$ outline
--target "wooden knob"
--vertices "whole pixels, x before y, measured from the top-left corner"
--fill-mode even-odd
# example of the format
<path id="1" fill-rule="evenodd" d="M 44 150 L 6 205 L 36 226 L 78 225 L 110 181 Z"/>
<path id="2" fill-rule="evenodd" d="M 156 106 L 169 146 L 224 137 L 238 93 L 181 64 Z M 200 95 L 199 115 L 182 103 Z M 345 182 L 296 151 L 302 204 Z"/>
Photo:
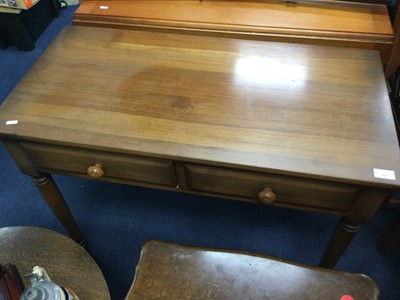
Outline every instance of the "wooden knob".
<path id="1" fill-rule="evenodd" d="M 94 165 L 89 167 L 88 166 L 87 172 L 88 176 L 94 179 L 98 179 L 104 176 L 104 172 L 101 165 L 97 164 Z"/>
<path id="2" fill-rule="evenodd" d="M 265 204 L 270 204 L 272 203 L 276 200 L 276 196 L 274 192 L 269 188 L 263 188 L 265 189 L 258 193 L 259 200 Z"/>

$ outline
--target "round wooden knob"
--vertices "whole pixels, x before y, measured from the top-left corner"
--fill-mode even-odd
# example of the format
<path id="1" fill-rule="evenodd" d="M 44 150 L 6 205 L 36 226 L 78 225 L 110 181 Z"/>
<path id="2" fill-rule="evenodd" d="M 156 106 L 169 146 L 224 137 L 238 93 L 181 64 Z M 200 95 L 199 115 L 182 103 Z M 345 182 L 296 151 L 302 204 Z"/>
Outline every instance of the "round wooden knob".
<path id="1" fill-rule="evenodd" d="M 104 176 L 104 172 L 101 165 L 97 164 L 94 165 L 89 167 L 88 166 L 87 172 L 88 176 L 94 179 L 96 179 L 100 178 Z"/>
<path id="2" fill-rule="evenodd" d="M 273 203 L 276 199 L 276 195 L 275 194 L 270 188 L 265 188 L 263 191 L 259 192 L 258 196 L 260 201 L 264 203 L 265 204 L 269 204 Z"/>

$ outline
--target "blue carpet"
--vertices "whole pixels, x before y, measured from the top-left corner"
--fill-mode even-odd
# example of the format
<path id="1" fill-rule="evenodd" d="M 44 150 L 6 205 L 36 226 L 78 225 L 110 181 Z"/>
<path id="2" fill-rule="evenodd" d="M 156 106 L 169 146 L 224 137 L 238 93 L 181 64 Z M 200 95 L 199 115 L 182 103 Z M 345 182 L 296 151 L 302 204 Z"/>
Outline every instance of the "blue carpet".
<path id="1" fill-rule="evenodd" d="M 128 186 L 60 176 L 54 176 L 80 226 L 83 234 L 87 237 L 89 246 L 107 281 L 113 300 L 123 299 L 132 282 L 141 247 L 147 240 L 157 239 L 190 245 L 232 249 L 240 249 L 273 255 L 303 263 L 317 265 L 329 237 L 338 221 L 338 217 L 273 207 L 257 206 L 253 204 Z M 362 228 L 338 264 L 336 269 L 365 273 L 377 281 L 381 289 L 383 300 L 400 300 L 400 248 L 396 247 L 384 252 L 378 251 L 375 246 L 383 234 L 400 219 L 400 209 L 386 207 L 378 214 L 372 222 Z M 1 144 L 0 146 L 0 227 L 21 225 L 45 227 L 65 234 L 64 230 L 41 198 L 29 178 L 21 173 Z M 52 22 L 36 43 L 36 48 L 30 52 L 21 52 L 12 47 L 0 51 L 0 104 L 4 100 L 52 40 L 64 26 L 70 23 L 75 6 L 61 11 L 61 15 Z"/>

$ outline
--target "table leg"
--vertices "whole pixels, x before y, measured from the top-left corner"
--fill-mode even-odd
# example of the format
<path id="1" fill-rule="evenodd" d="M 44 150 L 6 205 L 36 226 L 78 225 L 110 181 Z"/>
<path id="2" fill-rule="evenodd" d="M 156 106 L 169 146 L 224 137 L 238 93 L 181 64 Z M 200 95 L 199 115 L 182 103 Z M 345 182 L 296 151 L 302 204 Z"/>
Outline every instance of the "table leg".
<path id="1" fill-rule="evenodd" d="M 366 189 L 360 193 L 360 194 L 352 207 L 346 215 L 342 217 L 334 232 L 324 253 L 320 262 L 319 266 L 329 268 L 333 268 L 336 264 L 349 245 L 362 224 L 364 224 L 370 221 L 384 204 L 388 201 L 391 195 L 390 193 L 376 189 Z"/>
<path id="2" fill-rule="evenodd" d="M 52 177 L 48 174 L 43 175 L 39 177 L 32 177 L 34 183 L 44 199 L 53 212 L 72 238 L 83 247 L 87 248 L 86 242 L 80 231 L 74 218 L 62 195 Z"/>
<path id="3" fill-rule="evenodd" d="M 342 255 L 350 244 L 355 235 L 358 231 L 361 225 L 356 225 L 348 223 L 345 218 L 342 218 L 336 228 L 332 236 L 324 254 L 320 262 L 319 266 L 327 268 L 333 268 Z"/>

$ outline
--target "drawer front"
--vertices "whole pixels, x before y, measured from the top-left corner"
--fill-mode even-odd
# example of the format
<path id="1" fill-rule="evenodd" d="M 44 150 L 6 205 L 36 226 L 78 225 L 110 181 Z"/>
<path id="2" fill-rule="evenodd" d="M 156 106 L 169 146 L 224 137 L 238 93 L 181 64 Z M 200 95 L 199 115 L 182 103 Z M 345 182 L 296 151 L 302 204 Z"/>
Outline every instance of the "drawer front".
<path id="1" fill-rule="evenodd" d="M 266 174 L 255 172 L 197 165 L 193 164 L 186 164 L 184 170 L 185 175 L 186 187 L 189 190 L 206 194 L 220 196 L 253 202 L 264 203 L 269 201 L 262 201 L 263 197 L 263 191 L 272 191 L 274 198 L 271 203 L 282 206 L 301 208 L 337 214 L 342 214 L 348 211 L 356 198 L 360 188 L 341 184 L 321 182 L 313 180 Z"/>
<path id="2" fill-rule="evenodd" d="M 99 179 L 119 181 L 130 181 L 174 187 L 177 185 L 174 165 L 172 161 L 120 154 L 82 149 L 70 147 L 65 147 L 34 143 L 23 142 L 22 145 L 36 167 L 39 171 L 59 173 L 82 176 L 88 176 L 88 169 L 95 166 L 101 169 L 102 174 Z"/>

